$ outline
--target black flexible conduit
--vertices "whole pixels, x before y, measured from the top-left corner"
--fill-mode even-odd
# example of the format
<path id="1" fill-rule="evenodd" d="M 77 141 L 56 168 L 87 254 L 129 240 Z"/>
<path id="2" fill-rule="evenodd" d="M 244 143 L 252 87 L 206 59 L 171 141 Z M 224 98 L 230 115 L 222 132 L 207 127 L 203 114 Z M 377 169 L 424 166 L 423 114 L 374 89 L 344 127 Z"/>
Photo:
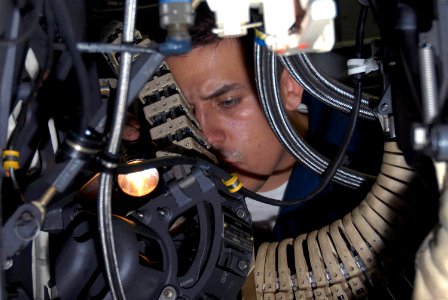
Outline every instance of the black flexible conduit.
<path id="1" fill-rule="evenodd" d="M 70 12 L 65 1 L 55 0 L 51 0 L 52 5 L 58 27 L 63 37 L 72 60 L 74 69 L 77 77 L 80 90 L 81 106 L 81 119 L 79 124 L 78 131 L 82 133 L 87 127 L 91 111 L 90 106 L 91 100 L 89 78 L 87 70 L 81 55 L 76 45 L 76 37 L 73 28 L 73 22 L 71 21 Z"/>
<path id="2" fill-rule="evenodd" d="M 47 34 L 47 50 L 44 61 L 43 66 L 40 70 L 29 95 L 23 103 L 23 107 L 20 112 L 16 120 L 16 126 L 11 134 L 7 144 L 7 149 L 14 150 L 16 147 L 16 143 L 24 128 L 26 123 L 26 119 L 28 110 L 28 106 L 36 99 L 39 89 L 47 78 L 52 66 L 54 45 L 55 29 L 54 17 L 50 2 L 49 0 L 45 0 L 43 3 L 45 16 L 46 20 Z"/>

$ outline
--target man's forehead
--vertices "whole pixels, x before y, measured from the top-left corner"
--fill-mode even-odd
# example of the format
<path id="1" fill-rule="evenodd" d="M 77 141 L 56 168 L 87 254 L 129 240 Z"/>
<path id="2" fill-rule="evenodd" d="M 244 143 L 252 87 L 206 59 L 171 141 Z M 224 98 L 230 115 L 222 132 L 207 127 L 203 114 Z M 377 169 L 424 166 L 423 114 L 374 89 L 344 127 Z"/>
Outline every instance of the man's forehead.
<path id="1" fill-rule="evenodd" d="M 203 44 L 194 46 L 189 52 L 177 55 L 169 56 L 165 59 L 169 62 L 183 61 L 183 60 L 191 58 L 196 58 L 197 55 L 201 55 L 207 52 L 217 54 L 221 54 L 225 55 L 230 53 L 229 52 L 235 53 L 242 52 L 243 47 L 241 41 L 236 38 L 224 38 L 205 44 Z"/>

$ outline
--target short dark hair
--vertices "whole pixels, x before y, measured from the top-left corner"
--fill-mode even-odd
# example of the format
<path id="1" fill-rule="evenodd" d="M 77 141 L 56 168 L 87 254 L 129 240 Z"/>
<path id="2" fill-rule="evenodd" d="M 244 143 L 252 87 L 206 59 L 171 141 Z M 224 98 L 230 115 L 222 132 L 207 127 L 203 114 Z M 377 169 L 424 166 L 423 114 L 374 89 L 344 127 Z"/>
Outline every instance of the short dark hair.
<path id="1" fill-rule="evenodd" d="M 216 27 L 215 19 L 215 15 L 210 9 L 207 3 L 204 0 L 196 9 L 195 22 L 189 30 L 191 36 L 193 48 L 204 46 L 212 44 L 217 43 L 223 39 L 219 37 L 211 30 Z M 247 35 L 238 38 L 243 45 L 245 58 L 248 67 L 253 71 L 254 63 L 254 34 L 253 30 L 249 30 Z"/>
<path id="2" fill-rule="evenodd" d="M 196 8 L 195 13 L 195 21 L 193 25 L 189 29 L 192 41 L 193 47 L 205 46 L 214 43 L 219 42 L 220 38 L 211 31 L 215 26 L 215 16 L 213 12 L 209 8 L 206 2 L 201 2 L 201 4 Z"/>

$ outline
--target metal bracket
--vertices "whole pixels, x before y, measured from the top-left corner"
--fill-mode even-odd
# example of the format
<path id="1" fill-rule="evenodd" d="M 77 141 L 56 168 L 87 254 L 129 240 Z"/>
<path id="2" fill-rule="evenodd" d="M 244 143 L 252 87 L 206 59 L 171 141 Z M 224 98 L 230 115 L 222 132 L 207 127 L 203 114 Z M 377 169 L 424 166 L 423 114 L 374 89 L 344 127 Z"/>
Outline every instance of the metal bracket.
<path id="1" fill-rule="evenodd" d="M 375 71 L 379 69 L 378 62 L 372 57 L 366 59 L 359 58 L 349 59 L 347 62 L 348 71 L 348 75 L 351 75 L 363 73 L 367 74 L 373 71 Z"/>
<path id="2" fill-rule="evenodd" d="M 3 231 L 3 241 L 8 241 L 4 245 L 4 262 L 13 258 L 16 254 L 27 246 L 33 239 L 39 233 L 44 214 L 44 210 L 42 206 L 40 206 L 38 202 L 34 202 L 30 203 L 26 203 L 19 207 L 8 220 L 5 225 Z"/>
<path id="3" fill-rule="evenodd" d="M 394 120 L 392 104 L 391 88 L 390 83 L 386 89 L 380 102 L 378 106 L 375 110 L 375 112 L 379 120 L 384 132 L 388 137 L 393 138 L 396 136 Z"/>

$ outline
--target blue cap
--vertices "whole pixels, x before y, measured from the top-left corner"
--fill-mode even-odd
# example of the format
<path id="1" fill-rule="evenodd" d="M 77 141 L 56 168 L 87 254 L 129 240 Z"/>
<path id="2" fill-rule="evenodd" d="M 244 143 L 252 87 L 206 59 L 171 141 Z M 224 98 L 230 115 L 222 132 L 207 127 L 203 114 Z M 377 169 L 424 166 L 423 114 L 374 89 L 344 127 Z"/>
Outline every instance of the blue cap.
<path id="1" fill-rule="evenodd" d="M 160 44 L 159 49 L 160 52 L 165 55 L 177 55 L 186 53 L 190 51 L 192 46 L 191 40 L 190 38 L 186 38 L 178 39 L 180 38 L 167 37 L 164 43 Z"/>

